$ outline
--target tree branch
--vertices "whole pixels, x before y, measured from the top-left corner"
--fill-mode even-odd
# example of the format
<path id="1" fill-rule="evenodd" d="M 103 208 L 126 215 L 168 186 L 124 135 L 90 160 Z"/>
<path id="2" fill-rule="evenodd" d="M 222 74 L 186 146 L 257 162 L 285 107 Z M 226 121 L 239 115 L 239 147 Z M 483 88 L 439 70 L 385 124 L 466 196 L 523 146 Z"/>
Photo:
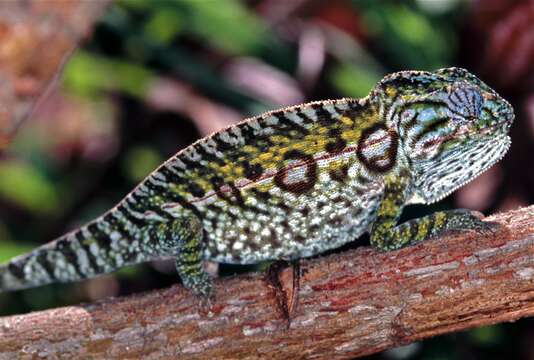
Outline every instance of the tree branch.
<path id="1" fill-rule="evenodd" d="M 534 314 L 534 206 L 489 217 L 504 226 L 495 236 L 483 236 L 471 233 L 452 235 L 393 252 L 381 253 L 369 248 L 362 248 L 302 262 L 303 273 L 301 280 L 299 307 L 294 312 L 290 328 L 277 312 L 273 293 L 260 273 L 216 280 L 217 299 L 208 314 L 199 312 L 198 301 L 179 285 L 145 294 L 0 319 L 0 358 L 14 358 L 23 355 L 43 355 L 55 357 L 135 358 L 179 356 L 190 358 L 245 358 L 266 357 L 273 358 L 318 357 L 347 358 L 369 354 L 432 336 L 500 322 L 511 321 Z M 282 285 L 290 289 L 292 281 L 290 268 L 281 273 Z"/>

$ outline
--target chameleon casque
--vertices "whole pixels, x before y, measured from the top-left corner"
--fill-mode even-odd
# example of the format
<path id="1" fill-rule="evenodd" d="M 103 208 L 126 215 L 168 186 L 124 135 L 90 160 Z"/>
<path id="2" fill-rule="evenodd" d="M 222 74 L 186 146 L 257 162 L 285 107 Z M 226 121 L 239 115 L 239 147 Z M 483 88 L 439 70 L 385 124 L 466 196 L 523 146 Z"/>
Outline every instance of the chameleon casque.
<path id="1" fill-rule="evenodd" d="M 314 102 L 266 113 L 249 119 L 200 140 L 179 152 L 159 167 L 111 210 L 88 224 L 26 254 L 17 257 L 0 267 L 0 291 L 22 289 L 54 282 L 70 282 L 110 272 L 127 265 L 165 257 L 175 257 L 177 270 L 185 286 L 204 299 L 213 293 L 211 282 L 202 265 L 203 260 L 239 264 L 249 264 L 267 260 L 292 260 L 311 256 L 340 246 L 369 231 L 371 245 L 382 250 L 392 250 L 416 243 L 450 230 L 490 231 L 494 224 L 482 221 L 470 210 L 460 209 L 438 212 L 396 225 L 404 206 L 411 203 L 434 203 L 474 178 L 503 157 L 511 143 L 508 133 L 514 117 L 511 105 L 475 76 L 460 68 L 445 68 L 433 72 L 405 71 L 388 75 L 375 86 L 366 98 Z"/>

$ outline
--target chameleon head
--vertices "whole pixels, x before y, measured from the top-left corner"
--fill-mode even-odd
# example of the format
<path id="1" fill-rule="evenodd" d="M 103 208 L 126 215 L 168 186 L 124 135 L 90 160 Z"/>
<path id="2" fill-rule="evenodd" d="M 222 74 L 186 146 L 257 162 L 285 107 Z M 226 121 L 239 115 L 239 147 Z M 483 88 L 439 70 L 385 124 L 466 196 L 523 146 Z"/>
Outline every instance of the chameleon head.
<path id="1" fill-rule="evenodd" d="M 457 68 L 449 68 L 430 72 L 413 72 L 416 76 L 409 82 L 404 81 L 398 95 L 397 106 L 393 102 L 390 111 L 399 131 L 399 140 L 410 165 L 414 181 L 414 202 L 432 203 L 441 199 L 477 176 L 502 158 L 509 148 L 511 142 L 508 133 L 514 118 L 514 112 L 510 104 L 480 80 L 465 70 Z"/>

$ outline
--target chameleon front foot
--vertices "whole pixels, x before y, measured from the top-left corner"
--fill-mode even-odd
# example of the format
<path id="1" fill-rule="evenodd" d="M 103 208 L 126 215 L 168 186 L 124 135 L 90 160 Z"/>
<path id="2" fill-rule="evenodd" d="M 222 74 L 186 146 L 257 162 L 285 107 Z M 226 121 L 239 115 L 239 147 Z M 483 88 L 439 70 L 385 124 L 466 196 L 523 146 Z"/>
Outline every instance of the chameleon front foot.
<path id="1" fill-rule="evenodd" d="M 370 237 L 371 245 L 378 249 L 387 251 L 399 249 L 406 246 L 415 244 L 428 239 L 436 237 L 450 231 L 456 232 L 461 231 L 473 231 L 483 235 L 493 235 L 500 225 L 496 223 L 481 220 L 482 215 L 478 212 L 466 209 L 458 209 L 446 211 L 439 211 L 424 217 L 410 220 L 400 224 L 396 224 L 400 216 L 406 198 L 407 180 L 395 177 L 386 178 L 384 196 L 379 206 L 376 220 L 372 227 Z"/>
<path id="2" fill-rule="evenodd" d="M 501 226 L 499 223 L 482 220 L 483 214 L 477 211 L 465 209 L 457 209 L 446 212 L 448 218 L 445 230 L 456 232 L 467 231 L 473 231 L 481 235 L 487 236 L 495 234 Z"/>

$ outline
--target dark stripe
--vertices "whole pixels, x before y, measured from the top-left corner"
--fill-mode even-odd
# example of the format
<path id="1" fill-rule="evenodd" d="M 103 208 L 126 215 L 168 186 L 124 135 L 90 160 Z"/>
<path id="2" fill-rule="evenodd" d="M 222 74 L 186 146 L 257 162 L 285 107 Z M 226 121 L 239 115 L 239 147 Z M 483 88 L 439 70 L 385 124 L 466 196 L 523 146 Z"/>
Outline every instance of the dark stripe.
<path id="1" fill-rule="evenodd" d="M 458 108 L 464 108 L 465 106 L 464 101 L 461 97 L 460 99 L 460 91 L 458 88 L 457 90 L 452 92 L 449 96 L 449 99 L 454 106 Z M 462 92 L 464 95 L 466 94 Z"/>
<path id="2" fill-rule="evenodd" d="M 325 150 L 331 154 L 338 154 L 340 153 L 346 148 L 347 144 L 345 140 L 340 137 L 336 137 L 334 140 L 326 144 L 325 149 Z"/>
<path id="3" fill-rule="evenodd" d="M 143 220 L 139 219 L 132 214 L 124 207 L 124 204 L 119 204 L 121 205 L 117 206 L 116 211 L 122 215 L 127 221 L 131 223 L 139 229 L 145 226 L 145 222 Z"/>
<path id="4" fill-rule="evenodd" d="M 104 216 L 103 220 L 110 225 L 113 229 L 115 231 L 119 232 L 122 238 L 129 238 L 133 237 L 133 232 L 130 231 L 134 229 L 132 229 L 127 226 L 127 224 L 122 221 L 117 216 L 116 218 L 117 213 L 113 210 L 109 212 Z"/>
<path id="5" fill-rule="evenodd" d="M 25 280 L 24 268 L 24 264 L 20 263 L 10 262 L 7 266 L 8 271 L 15 277 L 20 280 Z"/>
<path id="6" fill-rule="evenodd" d="M 171 191 L 167 185 L 157 184 L 151 182 L 147 179 L 143 184 L 148 188 L 158 194 L 162 197 L 168 199 L 173 198 L 176 192 Z M 145 211 L 149 209 L 164 219 L 168 219 L 172 217 L 170 214 L 163 210 L 160 206 L 151 204 L 150 205 L 147 200 L 143 205 Z M 137 226 L 140 227 L 144 226 L 144 223 Z"/>
<path id="7" fill-rule="evenodd" d="M 135 191 L 128 194 L 128 195 L 125 199 L 126 203 L 134 210 L 141 209 L 141 211 L 145 208 L 145 204 L 147 200 L 151 198 L 152 194 L 150 195 L 146 195 L 138 193 L 140 192 Z M 154 191 L 145 184 L 142 185 L 145 185 L 149 190 L 150 191 Z"/>
<path id="8" fill-rule="evenodd" d="M 148 189 L 152 190 L 156 193 L 160 193 L 165 192 L 167 191 L 168 187 L 166 183 L 162 184 L 160 183 L 161 181 L 157 179 L 152 176 L 148 177 L 143 183 Z M 155 182 L 150 181 L 155 179 Z"/>
<path id="9" fill-rule="evenodd" d="M 322 125 L 327 126 L 334 124 L 336 122 L 336 118 L 322 106 L 324 105 L 320 103 L 316 103 L 311 105 L 311 106 L 314 110 L 318 118 L 318 122 Z"/>
<path id="10" fill-rule="evenodd" d="M 252 164 L 248 161 L 246 160 L 242 162 L 243 171 L 246 178 L 252 181 L 256 181 L 260 179 L 264 171 L 263 166 L 262 168 L 261 164 L 255 163 L 257 164 Z"/>
<path id="11" fill-rule="evenodd" d="M 166 167 L 171 165 L 167 164 L 163 166 L 158 170 L 167 180 L 167 181 L 175 184 L 179 184 L 183 183 L 184 179 L 183 177 L 179 175 L 174 171 L 173 171 Z"/>
<path id="12" fill-rule="evenodd" d="M 215 190 L 216 195 L 221 199 L 232 205 L 235 205 L 243 208 L 245 207 L 244 200 L 240 191 L 233 183 L 225 183 L 224 179 L 218 176 L 213 176 L 210 180 Z M 228 193 L 222 190 L 225 185 L 231 189 Z M 228 214 L 231 218 L 233 214 L 229 213 Z"/>
<path id="13" fill-rule="evenodd" d="M 77 231 L 75 234 L 76 240 L 77 240 L 80 247 L 86 254 L 87 258 L 88 258 L 90 267 L 93 269 L 94 273 L 98 273 L 101 272 L 101 269 L 97 262 L 97 256 L 93 254 L 90 250 L 90 240 L 85 238 L 81 231 Z M 88 273 L 82 276 L 87 277 Z"/>
<path id="14" fill-rule="evenodd" d="M 332 179 L 339 182 L 343 182 L 347 179 L 348 175 L 349 166 L 345 163 L 341 168 L 337 169 L 333 169 L 329 171 L 329 174 Z"/>
<path id="15" fill-rule="evenodd" d="M 201 198 L 202 197 L 206 194 L 205 190 L 201 187 L 195 182 L 191 180 L 190 180 L 187 185 L 187 188 L 191 195 L 192 195 L 197 198 Z"/>
<path id="16" fill-rule="evenodd" d="M 87 226 L 87 229 L 90 233 L 93 239 L 96 240 L 98 247 L 106 251 L 104 252 L 108 254 L 111 250 L 111 241 L 108 236 L 105 232 L 98 228 L 97 222 L 95 222 Z"/>
<path id="17" fill-rule="evenodd" d="M 314 122 L 312 119 L 301 111 L 300 107 L 296 109 L 296 115 L 302 119 L 303 119 L 305 124 L 313 124 Z"/>
<path id="18" fill-rule="evenodd" d="M 171 202 L 173 202 L 177 203 L 185 209 L 190 210 L 196 216 L 200 218 L 202 218 L 201 214 L 198 209 L 194 204 L 190 203 L 183 197 L 179 194 L 173 191 L 169 190 L 164 194 L 166 199 L 167 199 Z M 171 216 L 172 217 L 169 213 L 167 216 Z M 147 224 L 143 224 L 144 227 Z"/>
<path id="19" fill-rule="evenodd" d="M 199 165 L 200 164 L 196 161 L 191 160 L 186 157 L 185 154 L 181 153 L 180 154 L 176 156 L 176 158 L 183 162 L 186 166 L 187 170 L 191 170 L 197 168 Z"/>
<path id="20" fill-rule="evenodd" d="M 78 261 L 78 257 L 75 251 L 71 248 L 72 242 L 67 239 L 69 238 L 60 238 L 57 242 L 55 247 L 66 259 L 69 264 L 73 266 L 77 274 L 81 277 L 85 276 L 84 275 L 80 268 L 80 265 Z"/>
<path id="21" fill-rule="evenodd" d="M 197 144 L 195 148 L 202 159 L 208 162 L 213 163 L 220 164 L 218 165 L 224 166 L 226 163 L 225 159 L 217 156 L 213 153 L 211 153 L 201 145 Z"/>
<path id="22" fill-rule="evenodd" d="M 242 137 L 245 139 L 253 139 L 256 137 L 255 132 L 258 130 L 256 130 L 247 123 L 240 125 L 239 128 L 241 131 Z M 258 123 L 258 124 L 261 128 L 261 124 Z"/>
<path id="23" fill-rule="evenodd" d="M 301 133 L 305 135 L 309 133 L 309 130 L 300 124 L 297 123 L 289 118 L 285 116 L 285 112 L 283 111 L 276 111 L 278 112 L 274 112 L 270 115 L 272 115 L 278 119 L 279 123 L 283 125 L 287 128 L 296 130 Z"/>
<path id="24" fill-rule="evenodd" d="M 221 137 L 222 132 L 220 132 L 215 134 L 210 138 L 215 141 L 218 150 L 219 150 L 224 153 L 226 151 L 234 148 L 235 146 L 221 139 L 220 135 Z M 230 133 L 229 136 L 231 136 Z"/>
<path id="25" fill-rule="evenodd" d="M 36 259 L 39 264 L 44 268 L 51 280 L 57 279 L 56 278 L 54 274 L 54 267 L 47 258 L 48 252 L 47 250 L 38 250 L 38 253 Z"/>

